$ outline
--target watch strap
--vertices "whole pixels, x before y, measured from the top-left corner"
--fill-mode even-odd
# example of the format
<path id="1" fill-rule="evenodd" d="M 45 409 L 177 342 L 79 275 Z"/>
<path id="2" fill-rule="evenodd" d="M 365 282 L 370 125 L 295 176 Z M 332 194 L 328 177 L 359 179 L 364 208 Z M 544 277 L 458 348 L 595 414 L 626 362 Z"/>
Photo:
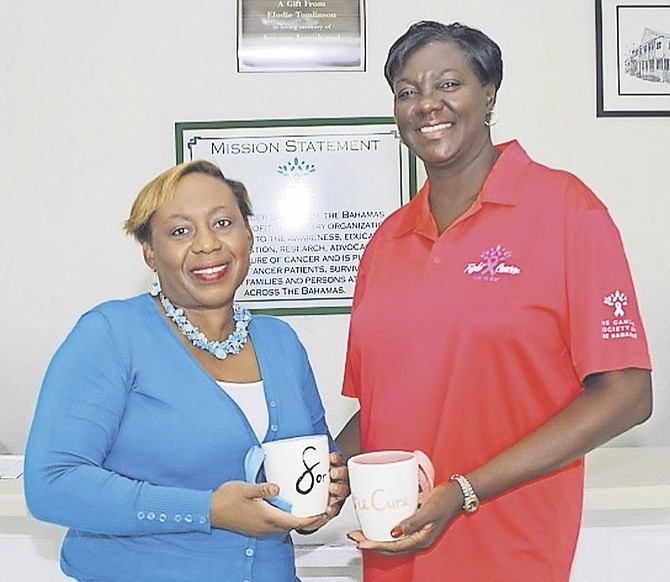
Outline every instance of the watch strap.
<path id="1" fill-rule="evenodd" d="M 479 504 L 479 500 L 475 491 L 468 479 L 460 474 L 455 474 L 450 477 L 450 481 L 457 483 L 461 490 L 464 498 L 462 509 L 469 513 L 475 512 L 478 508 Z"/>

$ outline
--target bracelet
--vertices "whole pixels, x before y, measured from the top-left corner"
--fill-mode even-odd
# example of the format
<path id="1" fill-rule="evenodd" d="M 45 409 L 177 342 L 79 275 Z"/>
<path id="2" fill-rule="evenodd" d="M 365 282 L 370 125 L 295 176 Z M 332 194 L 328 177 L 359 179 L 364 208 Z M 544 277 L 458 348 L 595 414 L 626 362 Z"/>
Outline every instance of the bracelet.
<path id="1" fill-rule="evenodd" d="M 475 491 L 468 479 L 462 475 L 458 474 L 455 474 L 451 476 L 449 480 L 457 483 L 461 490 L 464 498 L 464 502 L 462 506 L 463 510 L 469 513 L 475 512 L 479 506 L 479 500 Z"/>

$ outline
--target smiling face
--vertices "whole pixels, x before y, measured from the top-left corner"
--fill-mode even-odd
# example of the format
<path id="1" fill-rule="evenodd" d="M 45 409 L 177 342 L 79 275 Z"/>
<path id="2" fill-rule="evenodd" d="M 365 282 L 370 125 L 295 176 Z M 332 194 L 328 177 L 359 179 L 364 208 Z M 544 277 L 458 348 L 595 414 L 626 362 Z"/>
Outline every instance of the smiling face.
<path id="1" fill-rule="evenodd" d="M 253 236 L 241 213 L 235 196 L 227 184 L 212 176 L 201 173 L 190 173 L 181 178 L 176 187 L 174 197 L 155 211 L 150 221 L 151 240 L 143 243 L 143 250 L 146 263 L 157 271 L 163 292 L 174 304 L 187 309 L 216 309 L 232 305 L 235 292 L 246 276 L 249 266 Z"/>
<path id="2" fill-rule="evenodd" d="M 433 167 L 447 167 L 458 170 L 468 166 L 490 143 L 490 133 L 484 123 L 495 102 L 495 89 L 492 84 L 482 85 L 464 54 L 454 43 L 443 41 L 433 41 L 415 50 L 408 58 L 393 82 L 394 102 L 394 113 L 397 125 L 404 142 L 425 164 L 428 171 Z"/>

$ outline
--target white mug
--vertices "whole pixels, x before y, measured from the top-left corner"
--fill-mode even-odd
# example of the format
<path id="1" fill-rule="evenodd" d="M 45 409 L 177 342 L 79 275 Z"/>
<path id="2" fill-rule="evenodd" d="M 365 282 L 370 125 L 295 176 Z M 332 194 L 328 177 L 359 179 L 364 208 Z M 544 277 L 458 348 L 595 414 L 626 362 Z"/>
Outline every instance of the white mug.
<path id="1" fill-rule="evenodd" d="M 330 476 L 329 438 L 325 435 L 310 435 L 312 436 L 295 437 L 262 443 L 265 458 L 263 463 L 266 480 L 277 484 L 280 488 L 279 497 L 291 504 L 290 512 L 297 517 L 308 517 L 324 513 L 328 505 Z"/>
<path id="2" fill-rule="evenodd" d="M 394 539 L 390 533 L 393 527 L 416 511 L 422 495 L 434 487 L 434 468 L 429 458 L 421 451 L 387 450 L 360 454 L 350 458 L 347 463 L 352 497 L 356 514 L 363 533 L 368 539 L 376 541 L 390 541 Z"/>

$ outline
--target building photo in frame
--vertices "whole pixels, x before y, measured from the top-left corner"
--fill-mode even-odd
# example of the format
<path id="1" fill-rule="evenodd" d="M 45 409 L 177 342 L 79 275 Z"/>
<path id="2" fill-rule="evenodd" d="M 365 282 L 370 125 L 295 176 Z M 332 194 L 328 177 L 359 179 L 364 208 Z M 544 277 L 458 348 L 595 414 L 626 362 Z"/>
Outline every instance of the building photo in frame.
<path id="1" fill-rule="evenodd" d="M 670 116 L 670 1 L 656 2 L 645 0 L 596 0 L 597 115 L 601 117 L 614 116 Z"/>

